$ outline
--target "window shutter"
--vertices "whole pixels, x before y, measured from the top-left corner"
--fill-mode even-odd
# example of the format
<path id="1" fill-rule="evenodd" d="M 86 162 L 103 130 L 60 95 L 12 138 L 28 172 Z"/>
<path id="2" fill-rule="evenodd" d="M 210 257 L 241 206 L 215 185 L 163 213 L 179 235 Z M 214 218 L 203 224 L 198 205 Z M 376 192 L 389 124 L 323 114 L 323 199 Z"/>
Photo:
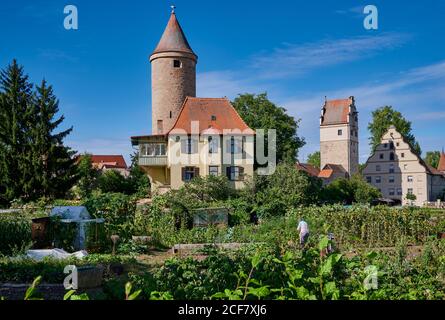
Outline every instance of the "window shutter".
<path id="1" fill-rule="evenodd" d="M 182 176 L 182 181 L 186 181 L 186 168 L 182 167 L 184 168 L 181 168 Z"/>
<path id="2" fill-rule="evenodd" d="M 239 180 L 244 180 L 244 167 L 239 167 Z"/>
<path id="3" fill-rule="evenodd" d="M 194 173 L 195 177 L 199 177 L 200 175 L 200 171 L 199 167 L 195 167 L 194 169 Z"/>

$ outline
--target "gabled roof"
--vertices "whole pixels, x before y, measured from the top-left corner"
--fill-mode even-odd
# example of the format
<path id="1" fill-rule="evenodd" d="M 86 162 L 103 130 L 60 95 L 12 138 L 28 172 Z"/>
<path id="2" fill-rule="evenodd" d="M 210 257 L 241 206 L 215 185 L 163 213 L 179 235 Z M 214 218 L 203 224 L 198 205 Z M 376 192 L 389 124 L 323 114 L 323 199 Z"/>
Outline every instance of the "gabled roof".
<path id="1" fill-rule="evenodd" d="M 402 134 L 398 131 L 394 125 L 391 125 L 382 137 L 382 141 L 384 136 L 391 130 L 394 130 L 401 135 L 401 137 L 404 143 L 406 143 L 409 147 L 412 154 L 416 157 L 419 162 L 426 170 L 427 174 L 444 176 L 445 178 L 445 172 L 444 172 L 433 167 L 429 165 L 415 152 L 413 147 L 410 141 Z M 368 164 L 369 160 L 374 157 L 374 156 L 376 152 L 375 150 L 370 157 L 368 159 L 366 163 Z M 381 144 L 383 143 L 381 140 Z M 440 163 L 439 166 L 440 168 Z"/>
<path id="2" fill-rule="evenodd" d="M 347 124 L 349 121 L 350 106 L 354 106 L 354 96 L 347 99 L 327 100 L 324 105 L 322 111 L 321 121 L 321 125 Z"/>
<path id="3" fill-rule="evenodd" d="M 439 163 L 437 170 L 445 173 L 445 154 L 442 150 Z"/>
<path id="4" fill-rule="evenodd" d="M 319 178 L 323 178 L 327 179 L 331 177 L 334 174 L 338 174 L 345 175 L 346 178 L 346 170 L 340 165 L 330 164 L 326 164 L 325 166 L 320 172 L 318 176 Z"/>
<path id="5" fill-rule="evenodd" d="M 312 165 L 305 163 L 301 163 L 297 162 L 296 165 L 295 164 L 297 170 L 303 171 L 310 175 L 310 176 L 317 177 L 319 176 L 320 171 L 321 170 L 316 167 Z"/>
<path id="6" fill-rule="evenodd" d="M 126 169 L 127 165 L 123 156 L 121 155 L 91 155 L 93 167 L 94 166 L 101 168 L 105 167 L 108 168 L 113 168 Z"/>
<path id="7" fill-rule="evenodd" d="M 165 52 L 183 52 L 192 54 L 196 56 L 189 44 L 183 31 L 178 21 L 174 12 L 172 12 L 166 28 L 162 36 L 160 41 L 152 54 L 160 53 Z"/>
<path id="8" fill-rule="evenodd" d="M 239 130 L 245 135 L 254 135 L 255 133 L 242 119 L 227 98 L 203 98 L 187 97 L 180 112 L 175 124 L 169 133 L 170 133 L 174 130 L 183 130 L 188 134 L 197 133 L 192 131 L 192 122 L 197 122 L 199 125 L 199 132 L 200 134 L 209 132 L 208 128 L 211 128 L 213 132 L 219 132 L 223 133 L 223 130 Z"/>

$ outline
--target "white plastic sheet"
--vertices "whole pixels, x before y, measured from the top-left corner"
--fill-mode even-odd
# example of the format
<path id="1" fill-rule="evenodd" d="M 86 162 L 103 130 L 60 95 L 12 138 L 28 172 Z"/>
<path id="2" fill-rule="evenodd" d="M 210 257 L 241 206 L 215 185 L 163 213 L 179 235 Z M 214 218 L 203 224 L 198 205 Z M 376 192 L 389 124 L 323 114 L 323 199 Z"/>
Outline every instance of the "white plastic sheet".
<path id="1" fill-rule="evenodd" d="M 37 261 L 41 261 L 42 260 L 46 257 L 51 257 L 55 259 L 60 260 L 66 259 L 72 257 L 79 258 L 77 259 L 82 259 L 88 255 L 88 253 L 84 250 L 78 251 L 70 254 L 62 249 L 45 249 L 43 250 L 28 250 L 26 256 L 27 254 L 27 257 Z"/>

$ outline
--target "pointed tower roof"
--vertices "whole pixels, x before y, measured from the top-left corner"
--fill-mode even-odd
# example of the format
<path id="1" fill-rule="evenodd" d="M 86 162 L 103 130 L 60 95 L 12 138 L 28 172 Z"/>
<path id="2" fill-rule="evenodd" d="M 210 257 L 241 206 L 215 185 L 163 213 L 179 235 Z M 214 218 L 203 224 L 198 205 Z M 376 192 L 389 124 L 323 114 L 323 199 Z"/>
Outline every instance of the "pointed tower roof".
<path id="1" fill-rule="evenodd" d="M 191 48 L 181 27 L 174 11 L 174 9 L 172 12 L 166 28 L 159 43 L 158 44 L 152 55 L 159 53 L 168 52 L 182 52 L 191 54 L 196 55 Z"/>
<path id="2" fill-rule="evenodd" d="M 445 154 L 443 150 L 442 150 L 440 159 L 439 164 L 437 169 L 442 172 L 445 172 Z"/>

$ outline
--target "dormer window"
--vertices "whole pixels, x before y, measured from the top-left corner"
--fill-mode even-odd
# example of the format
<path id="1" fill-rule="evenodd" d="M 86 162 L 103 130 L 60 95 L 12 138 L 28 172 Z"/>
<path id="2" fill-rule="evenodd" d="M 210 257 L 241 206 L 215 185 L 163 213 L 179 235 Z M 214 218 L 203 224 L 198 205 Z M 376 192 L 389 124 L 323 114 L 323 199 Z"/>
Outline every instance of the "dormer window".
<path id="1" fill-rule="evenodd" d="M 182 66 L 182 64 L 180 60 L 174 60 L 173 63 L 173 67 L 176 68 L 181 68 Z"/>

